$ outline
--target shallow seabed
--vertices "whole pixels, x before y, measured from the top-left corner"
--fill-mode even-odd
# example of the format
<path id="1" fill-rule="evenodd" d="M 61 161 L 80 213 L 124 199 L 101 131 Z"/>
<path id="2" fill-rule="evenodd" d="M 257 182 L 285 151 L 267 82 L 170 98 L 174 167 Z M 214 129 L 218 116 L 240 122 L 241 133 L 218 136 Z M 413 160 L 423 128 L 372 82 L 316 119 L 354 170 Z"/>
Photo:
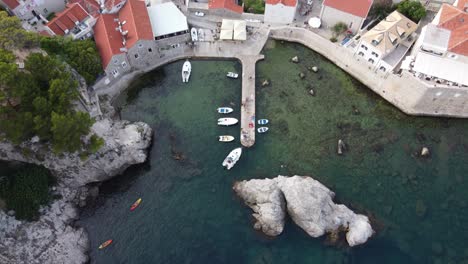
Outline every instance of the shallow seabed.
<path id="1" fill-rule="evenodd" d="M 227 61 L 192 61 L 192 78 L 188 84 L 182 84 L 180 73 L 183 61 L 170 64 L 139 79 L 121 99 L 122 119 L 147 122 L 155 129 L 154 143 L 147 163 L 127 170 L 125 174 L 103 184 L 101 196 L 95 204 L 85 209 L 80 222 L 89 232 L 91 243 L 91 263 L 458 263 L 468 261 L 467 198 L 468 121 L 406 116 L 319 55 L 299 45 L 271 41 L 264 50 L 265 60 L 257 64 L 257 118 L 270 118 L 270 131 L 264 135 L 258 135 L 255 147 L 245 150 L 237 166 L 230 171 L 224 171 L 220 164 L 230 150 L 238 146 L 239 127 L 221 128 L 216 126 L 218 115 L 215 110 L 220 106 L 234 106 L 234 117 L 239 118 L 241 81 L 226 79 L 226 71 L 241 71 L 239 63 Z M 251 212 L 235 195 L 231 189 L 234 181 L 255 178 L 273 177 L 277 175 L 311 175 L 336 192 L 337 200 L 358 211 L 371 215 L 378 234 L 366 245 L 351 249 L 324 245 L 324 239 L 311 239 L 290 221 L 280 237 L 268 238 L 253 230 Z M 349 145 L 349 151 L 343 156 L 336 156 L 336 143 L 340 137 Z M 230 134 L 236 136 L 236 143 L 222 144 L 217 142 L 217 135 Z M 427 160 L 413 155 L 424 146 L 430 147 L 431 155 Z M 128 207 L 139 197 L 144 198 L 141 206 L 131 214 Z M 98 245 L 108 239 L 114 239 L 114 244 L 102 251 L 97 250 Z M 260 84 L 263 79 L 270 79 L 271 85 L 261 89 Z M 319 66 L 319 74 L 307 71 L 310 66 Z M 299 55 L 300 64 L 290 63 L 290 58 Z M 316 92 L 315 98 L 307 94 L 311 86 Z M 173 154 L 183 155 L 183 161 L 173 159 Z M 306 75 L 305 80 L 299 77 L 300 71 Z"/>

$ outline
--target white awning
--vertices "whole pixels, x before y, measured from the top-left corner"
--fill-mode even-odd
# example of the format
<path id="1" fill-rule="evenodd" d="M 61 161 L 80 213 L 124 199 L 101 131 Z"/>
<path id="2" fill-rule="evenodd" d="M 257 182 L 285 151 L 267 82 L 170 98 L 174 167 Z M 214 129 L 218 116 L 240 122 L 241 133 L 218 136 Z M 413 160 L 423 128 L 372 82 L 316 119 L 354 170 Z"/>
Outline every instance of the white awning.
<path id="1" fill-rule="evenodd" d="M 173 2 L 167 2 L 162 4 L 157 4 L 147 7 L 148 12 L 154 37 L 157 37 L 171 34 L 186 31 L 188 30 L 187 20 L 184 14 L 177 8 Z"/>
<path id="2" fill-rule="evenodd" d="M 246 21 L 242 20 L 238 20 L 234 21 L 234 32 L 233 39 L 236 40 L 246 40 L 247 36 L 246 31 Z"/>
<path id="3" fill-rule="evenodd" d="M 319 28 L 321 26 L 321 22 L 320 18 L 316 17 L 313 17 L 309 19 L 308 24 L 313 28 Z"/>
<path id="4" fill-rule="evenodd" d="M 419 52 L 416 57 L 416 60 L 414 65 L 413 70 L 421 73 L 461 84 L 468 85 L 468 64 L 457 60 L 445 57 L 441 57 L 425 53 L 426 52 Z"/>
<path id="5" fill-rule="evenodd" d="M 244 20 L 237 20 L 223 19 L 222 22 L 220 35 L 220 39 L 223 40 L 246 40 L 247 38 L 246 25 L 246 21 Z"/>
<path id="6" fill-rule="evenodd" d="M 227 29 L 222 29 L 220 33 L 220 39 L 223 40 L 232 40 L 233 38 L 233 30 Z"/>

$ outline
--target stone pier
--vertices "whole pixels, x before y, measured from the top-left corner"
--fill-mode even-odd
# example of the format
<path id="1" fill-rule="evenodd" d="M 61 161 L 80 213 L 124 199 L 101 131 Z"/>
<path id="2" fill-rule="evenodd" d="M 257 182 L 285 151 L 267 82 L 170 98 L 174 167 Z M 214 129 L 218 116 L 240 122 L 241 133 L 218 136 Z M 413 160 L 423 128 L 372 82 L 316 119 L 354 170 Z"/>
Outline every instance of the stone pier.
<path id="1" fill-rule="evenodd" d="M 255 141 L 255 126 L 256 122 L 255 109 L 255 72 L 256 62 L 265 58 L 263 55 L 249 56 L 244 55 L 243 57 L 242 55 L 238 57 L 242 64 L 242 88 L 241 111 L 241 122 L 240 138 L 241 144 L 245 147 L 250 147 L 254 145 Z"/>

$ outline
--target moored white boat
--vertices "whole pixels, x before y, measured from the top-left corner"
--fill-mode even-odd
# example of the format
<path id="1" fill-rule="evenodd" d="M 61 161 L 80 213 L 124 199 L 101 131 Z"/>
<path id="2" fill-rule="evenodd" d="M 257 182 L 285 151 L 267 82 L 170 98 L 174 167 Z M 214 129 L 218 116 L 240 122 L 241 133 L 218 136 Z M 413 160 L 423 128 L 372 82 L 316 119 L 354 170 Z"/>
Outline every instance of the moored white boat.
<path id="1" fill-rule="evenodd" d="M 232 142 L 235 138 L 233 136 L 227 135 L 221 135 L 223 136 L 219 136 L 219 141 L 222 142 Z"/>
<path id="2" fill-rule="evenodd" d="M 267 127 L 261 127 L 257 129 L 258 134 L 259 133 L 263 133 L 267 132 L 269 128 Z"/>
<path id="3" fill-rule="evenodd" d="M 190 76 L 191 72 L 191 64 L 188 60 L 184 62 L 182 70 L 182 80 L 184 83 L 189 81 Z"/>
<path id="4" fill-rule="evenodd" d="M 229 107 L 219 107 L 221 108 L 217 108 L 217 112 L 219 113 L 226 114 L 233 112 L 233 109 Z"/>
<path id="5" fill-rule="evenodd" d="M 228 72 L 227 75 L 227 77 L 236 79 L 237 77 L 238 79 L 238 74 L 233 72 Z"/>
<path id="6" fill-rule="evenodd" d="M 242 153 L 242 148 L 237 148 L 233 150 L 229 153 L 229 154 L 225 159 L 222 164 L 225 167 L 229 170 L 233 167 L 240 158 L 240 157 Z"/>
<path id="7" fill-rule="evenodd" d="M 265 125 L 269 123 L 269 120 L 267 119 L 260 119 L 259 121 L 258 119 L 258 124 L 261 125 Z"/>
<path id="8" fill-rule="evenodd" d="M 228 126 L 237 124 L 238 122 L 239 121 L 235 118 L 221 118 L 219 119 L 218 120 L 218 125 L 224 126 Z"/>
<path id="9" fill-rule="evenodd" d="M 191 35 L 192 41 L 198 41 L 198 33 L 196 28 L 192 27 L 191 30 Z"/>

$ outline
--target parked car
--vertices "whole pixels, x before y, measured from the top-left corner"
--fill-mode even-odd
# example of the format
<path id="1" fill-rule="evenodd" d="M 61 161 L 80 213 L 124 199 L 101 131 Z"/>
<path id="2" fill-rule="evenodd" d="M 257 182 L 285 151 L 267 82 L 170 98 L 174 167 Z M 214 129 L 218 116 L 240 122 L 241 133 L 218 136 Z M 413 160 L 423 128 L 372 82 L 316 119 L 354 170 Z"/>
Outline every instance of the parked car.
<path id="1" fill-rule="evenodd" d="M 203 17 L 205 14 L 202 12 L 197 11 L 196 13 L 195 11 L 195 16 Z"/>

